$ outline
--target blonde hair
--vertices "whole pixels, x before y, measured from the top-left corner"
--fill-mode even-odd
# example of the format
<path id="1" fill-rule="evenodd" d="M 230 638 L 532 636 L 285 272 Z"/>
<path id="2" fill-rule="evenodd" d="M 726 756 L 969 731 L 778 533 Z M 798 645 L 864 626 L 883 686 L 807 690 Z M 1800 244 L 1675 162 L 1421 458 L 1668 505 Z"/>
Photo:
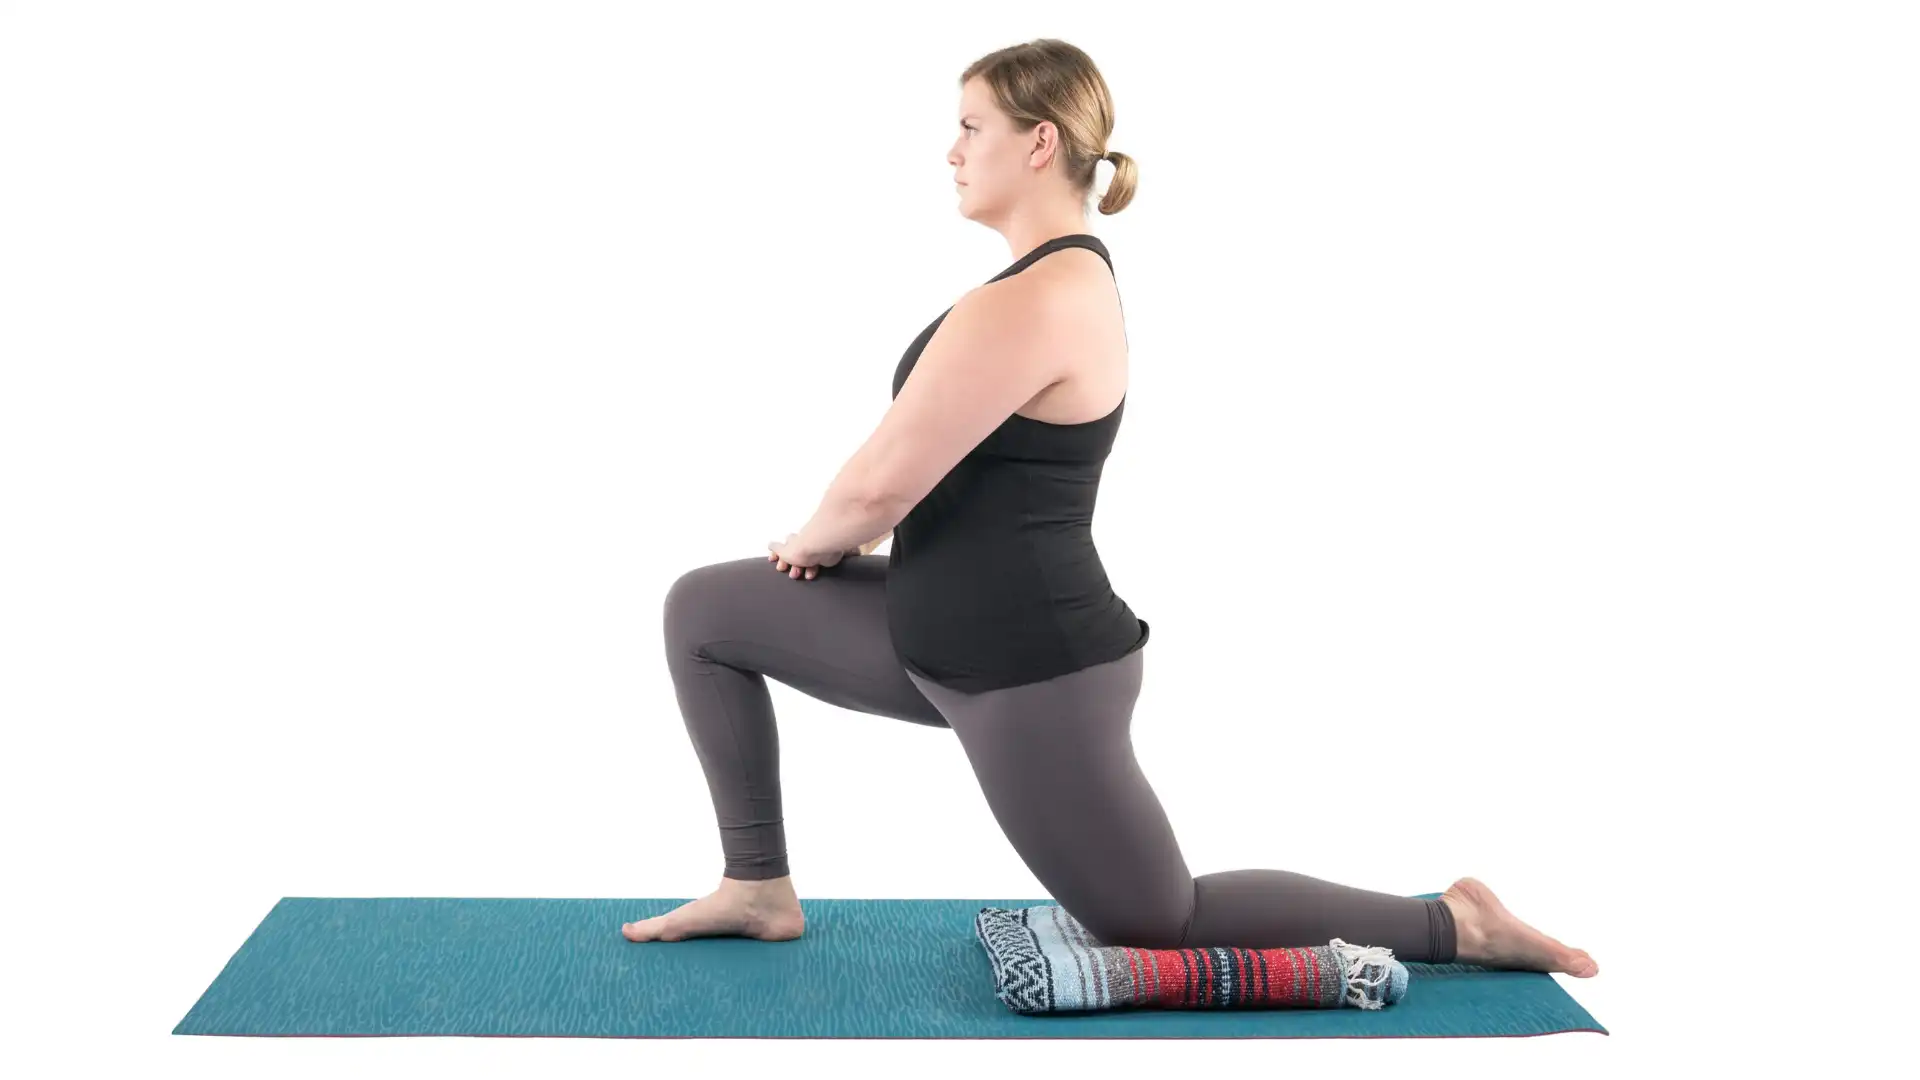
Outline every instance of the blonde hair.
<path id="1" fill-rule="evenodd" d="M 1014 121 L 1016 131 L 1027 132 L 1043 121 L 1051 121 L 1060 132 L 1065 174 L 1084 199 L 1091 191 L 1098 161 L 1107 160 L 1115 166 L 1113 176 L 1097 207 L 1102 214 L 1115 214 L 1130 203 L 1137 187 L 1138 166 L 1130 156 L 1105 149 L 1113 127 L 1114 111 L 1108 87 L 1091 58 L 1080 49 L 1060 39 L 1042 38 L 1000 49 L 972 62 L 959 79 L 961 87 L 977 75 L 991 89 L 997 107 Z"/>

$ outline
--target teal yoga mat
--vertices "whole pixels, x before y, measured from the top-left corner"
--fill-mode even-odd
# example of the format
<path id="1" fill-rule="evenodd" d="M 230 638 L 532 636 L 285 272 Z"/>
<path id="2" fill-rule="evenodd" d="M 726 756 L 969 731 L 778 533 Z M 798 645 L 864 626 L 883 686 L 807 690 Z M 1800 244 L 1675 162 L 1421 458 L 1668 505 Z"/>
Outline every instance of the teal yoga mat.
<path id="1" fill-rule="evenodd" d="M 1407 998 L 1385 1009 L 1123 1010 L 1025 1016 L 997 1001 L 987 955 L 973 934 L 973 917 L 985 905 L 1013 908 L 1054 902 L 1048 899 L 802 899 L 808 926 L 799 939 L 778 943 L 726 937 L 633 944 L 619 934 L 622 923 L 669 911 L 690 899 L 286 898 L 276 904 L 174 1030 L 174 1034 L 278 1036 L 503 1036 L 789 1038 L 1237 1038 L 1509 1036 L 1604 1030 L 1550 975 L 1411 963 Z"/>

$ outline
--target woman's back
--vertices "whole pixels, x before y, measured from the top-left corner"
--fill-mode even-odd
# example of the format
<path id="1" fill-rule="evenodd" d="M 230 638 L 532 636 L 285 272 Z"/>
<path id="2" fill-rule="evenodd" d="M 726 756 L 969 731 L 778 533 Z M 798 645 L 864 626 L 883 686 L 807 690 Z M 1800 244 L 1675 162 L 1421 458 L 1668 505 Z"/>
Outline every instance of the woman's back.
<path id="1" fill-rule="evenodd" d="M 1150 628 L 1113 591 L 1090 532 L 1103 468 L 1117 435 L 1125 405 L 1123 383 L 1119 402 L 1105 415 L 1082 423 L 1058 424 L 1014 413 L 953 467 L 895 528 L 887 581 L 888 626 L 897 653 L 908 671 L 954 689 L 973 692 L 1035 682 L 1122 657 L 1146 644 Z M 1049 239 L 990 280 L 995 282 L 1020 272 L 1054 251 L 1076 246 L 1094 251 L 1111 264 L 1105 245 L 1089 234 Z M 927 343 L 947 315 L 944 311 L 909 346 L 893 373 L 893 393 L 897 396 Z"/>

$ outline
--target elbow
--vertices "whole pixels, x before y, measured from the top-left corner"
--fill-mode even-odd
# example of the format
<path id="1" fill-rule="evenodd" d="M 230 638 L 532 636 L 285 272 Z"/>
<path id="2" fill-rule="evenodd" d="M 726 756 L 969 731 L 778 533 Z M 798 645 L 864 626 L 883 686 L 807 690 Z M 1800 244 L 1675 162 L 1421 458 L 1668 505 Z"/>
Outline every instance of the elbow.
<path id="1" fill-rule="evenodd" d="M 906 516 L 907 512 L 919 501 L 919 497 L 907 494 L 895 487 L 881 484 L 873 484 L 865 487 L 854 497 L 864 511 L 874 517 L 883 517 L 890 527 Z"/>
<path id="2" fill-rule="evenodd" d="M 902 474 L 906 471 L 895 466 L 899 463 L 876 460 L 879 455 L 870 453 L 869 459 L 852 466 L 844 478 L 844 491 L 849 501 L 857 505 L 862 513 L 869 516 L 887 516 L 888 523 L 899 521 L 925 494 L 924 490 L 912 491 L 918 481 Z"/>

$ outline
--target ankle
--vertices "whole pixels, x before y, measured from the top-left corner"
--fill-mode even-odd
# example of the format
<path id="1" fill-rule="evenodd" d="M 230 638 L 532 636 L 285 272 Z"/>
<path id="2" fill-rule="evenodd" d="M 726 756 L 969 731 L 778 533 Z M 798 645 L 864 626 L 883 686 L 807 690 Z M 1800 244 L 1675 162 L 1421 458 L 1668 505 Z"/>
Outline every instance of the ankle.
<path id="1" fill-rule="evenodd" d="M 1455 943 L 1455 963 L 1476 963 L 1485 957 L 1487 936 L 1480 913 L 1475 906 L 1462 898 L 1444 893 L 1439 900 L 1447 907 L 1453 918 Z"/>
<path id="2" fill-rule="evenodd" d="M 750 897 L 789 895 L 794 893 L 791 876 L 786 875 L 775 878 L 759 879 L 742 879 L 723 876 L 720 887 L 722 891 Z"/>

